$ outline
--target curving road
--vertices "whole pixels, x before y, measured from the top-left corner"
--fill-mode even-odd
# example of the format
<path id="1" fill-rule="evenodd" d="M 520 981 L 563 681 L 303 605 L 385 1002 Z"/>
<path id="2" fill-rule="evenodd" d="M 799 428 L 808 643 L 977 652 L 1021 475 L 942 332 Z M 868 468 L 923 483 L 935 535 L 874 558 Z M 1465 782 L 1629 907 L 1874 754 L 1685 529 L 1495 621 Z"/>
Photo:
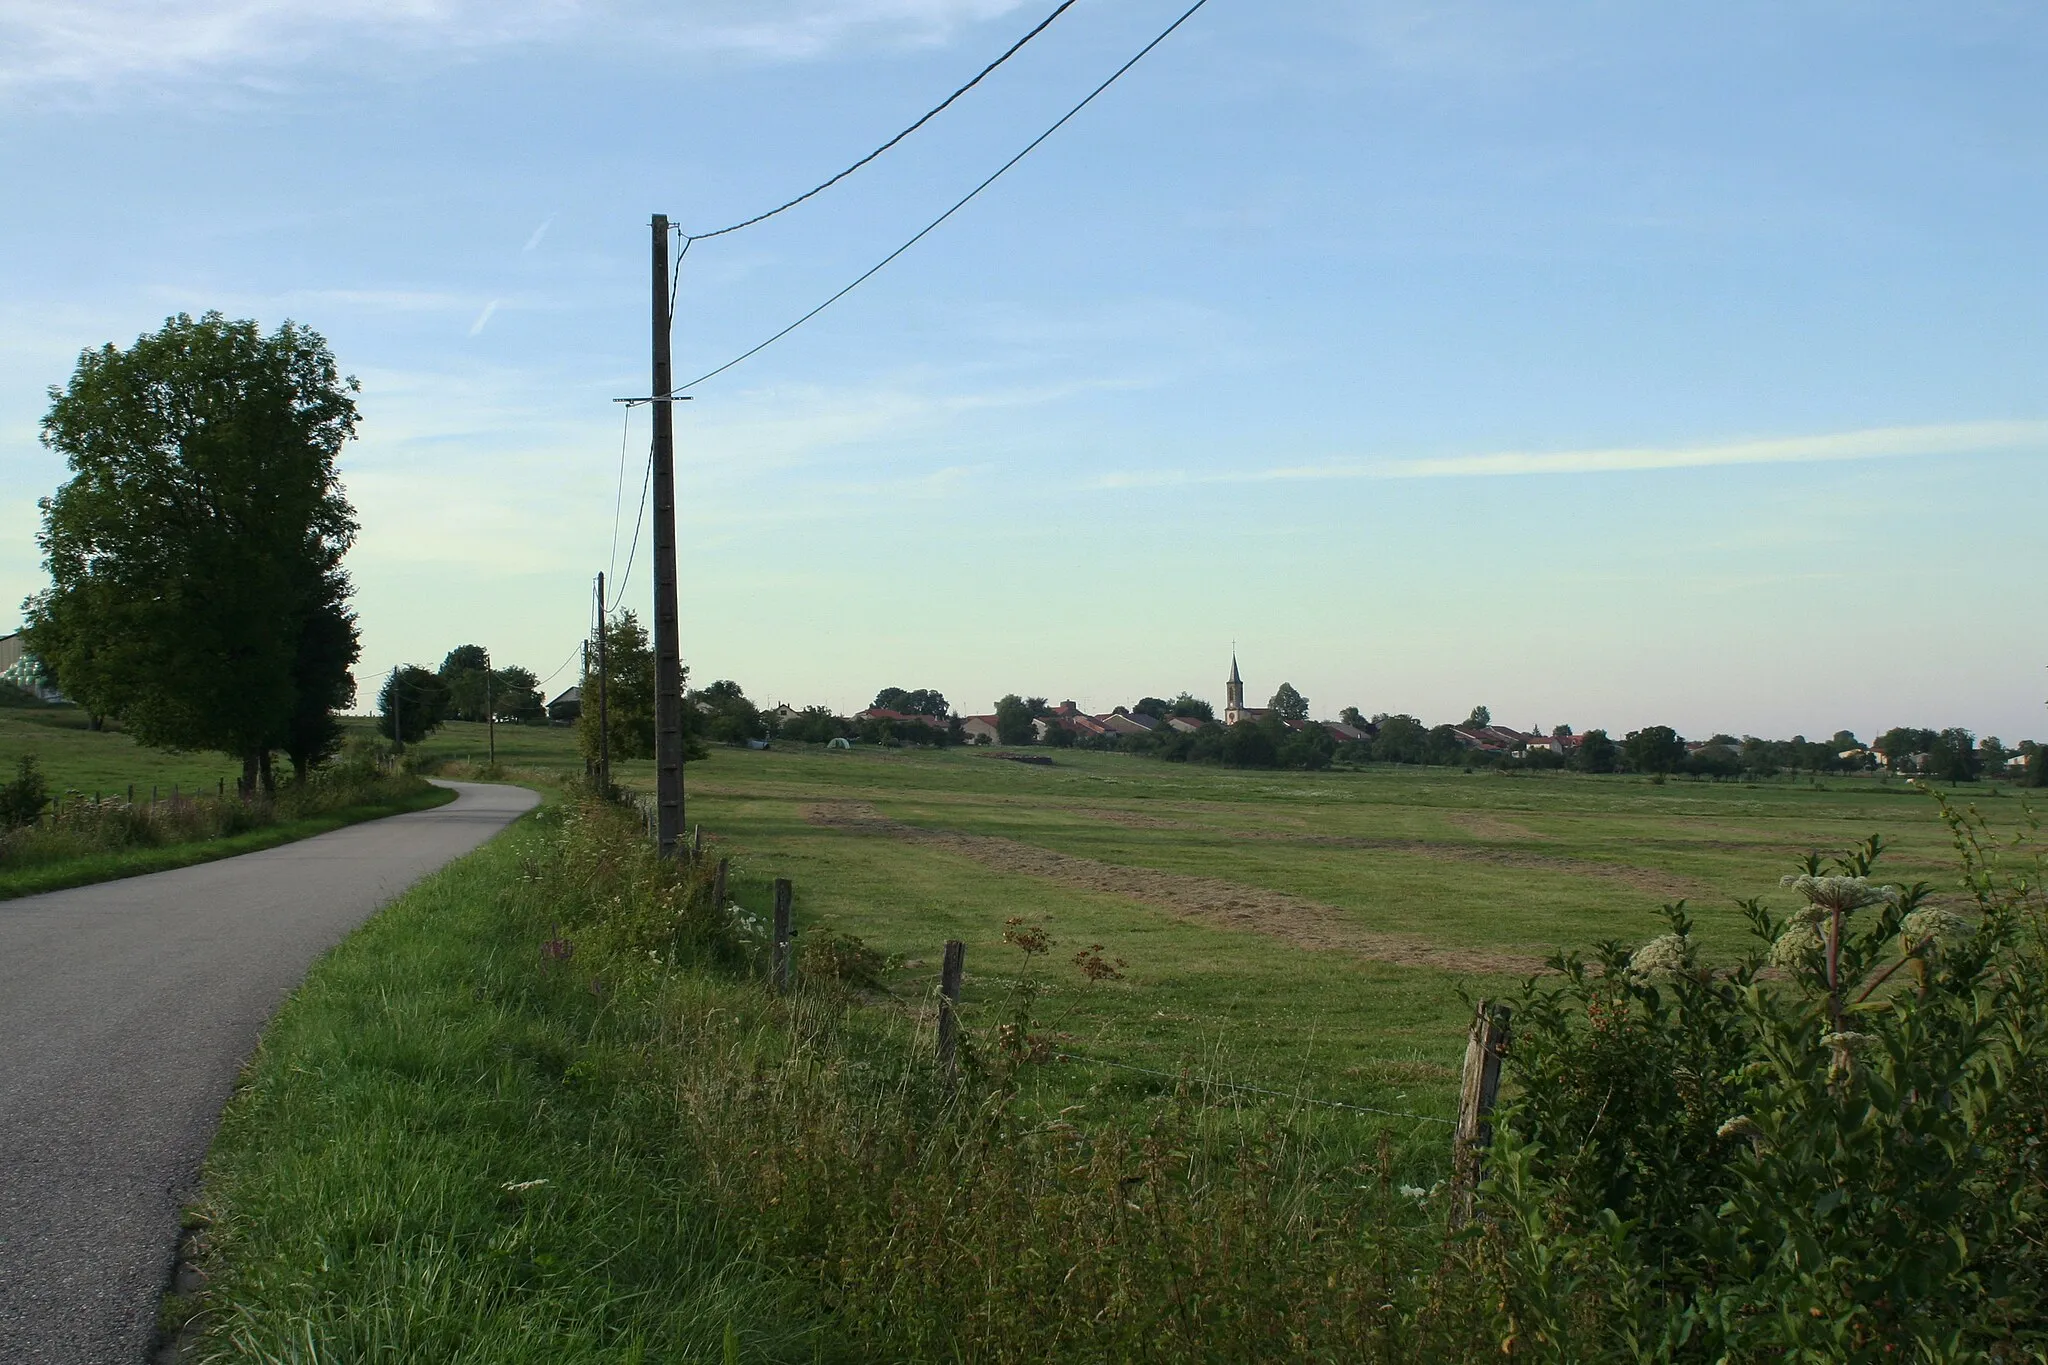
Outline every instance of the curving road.
<path id="1" fill-rule="evenodd" d="M 237 1074 L 268 1018 L 319 955 L 419 878 L 484 842 L 539 799 L 524 788 L 451 783 L 460 796 L 445 807 L 360 824 L 278 848 L 187 868 L 0 903 L 0 1361 L 10 1365 L 137 1365 L 150 1349 L 159 1298 L 172 1268 L 179 1219 Z"/>

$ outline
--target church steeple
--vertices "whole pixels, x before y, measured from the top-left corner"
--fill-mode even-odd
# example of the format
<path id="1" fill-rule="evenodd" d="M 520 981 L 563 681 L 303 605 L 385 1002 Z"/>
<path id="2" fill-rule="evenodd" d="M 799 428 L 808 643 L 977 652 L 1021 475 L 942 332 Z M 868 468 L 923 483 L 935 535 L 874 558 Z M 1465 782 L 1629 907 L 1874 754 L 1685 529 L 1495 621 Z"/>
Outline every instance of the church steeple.
<path id="1" fill-rule="evenodd" d="M 1226 686 L 1226 713 L 1241 711 L 1244 705 L 1244 685 L 1241 679 L 1237 660 L 1233 650 L 1231 670 Z"/>

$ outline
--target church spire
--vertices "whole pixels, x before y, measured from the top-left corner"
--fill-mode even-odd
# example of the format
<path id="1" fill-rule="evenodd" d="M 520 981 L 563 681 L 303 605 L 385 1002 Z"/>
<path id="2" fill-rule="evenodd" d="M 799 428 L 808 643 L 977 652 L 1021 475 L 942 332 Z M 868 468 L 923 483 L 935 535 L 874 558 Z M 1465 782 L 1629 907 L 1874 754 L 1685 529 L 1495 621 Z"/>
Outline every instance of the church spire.
<path id="1" fill-rule="evenodd" d="M 1244 686 L 1240 676 L 1237 659 L 1233 650 L 1230 676 L 1226 684 L 1226 724 L 1234 724 L 1244 706 Z"/>

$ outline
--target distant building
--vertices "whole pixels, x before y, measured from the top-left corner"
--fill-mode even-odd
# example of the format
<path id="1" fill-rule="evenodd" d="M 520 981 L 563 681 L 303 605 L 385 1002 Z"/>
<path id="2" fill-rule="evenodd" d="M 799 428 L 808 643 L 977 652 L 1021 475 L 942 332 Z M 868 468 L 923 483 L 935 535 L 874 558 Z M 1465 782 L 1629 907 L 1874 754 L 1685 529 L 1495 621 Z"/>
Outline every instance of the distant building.
<path id="1" fill-rule="evenodd" d="M 57 689 L 47 684 L 43 667 L 34 655 L 27 651 L 23 634 L 18 631 L 0 638 L 0 680 L 29 692 L 45 702 L 59 702 L 65 699 Z"/>
<path id="2" fill-rule="evenodd" d="M 977 715 L 964 718 L 962 722 L 962 728 L 966 743 L 992 745 L 1000 742 L 1000 735 L 994 715 Z"/>
<path id="3" fill-rule="evenodd" d="M 571 724 L 580 719 L 582 700 L 580 686 L 571 686 L 547 704 L 546 709 L 549 721 L 556 724 Z"/>
<path id="4" fill-rule="evenodd" d="M 1222 719 L 1225 726 L 1234 725 L 1241 721 L 1256 721 L 1267 714 L 1267 708 L 1248 708 L 1244 702 L 1244 685 L 1239 672 L 1238 662 L 1233 652 L 1230 675 L 1226 683 L 1226 702 Z"/>

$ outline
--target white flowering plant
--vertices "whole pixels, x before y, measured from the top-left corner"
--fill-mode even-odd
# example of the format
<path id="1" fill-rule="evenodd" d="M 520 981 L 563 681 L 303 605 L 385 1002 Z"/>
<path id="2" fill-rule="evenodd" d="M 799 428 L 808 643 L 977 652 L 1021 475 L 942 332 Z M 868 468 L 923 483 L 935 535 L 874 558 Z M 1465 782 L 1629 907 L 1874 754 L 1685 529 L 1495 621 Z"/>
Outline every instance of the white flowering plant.
<path id="1" fill-rule="evenodd" d="M 1514 1096 L 1500 1114 L 1484 1194 L 1511 1276 L 1506 1313 L 1517 1348 L 1549 1360 L 2039 1360 L 2048 1354 L 2048 1132 L 2048 931 L 2038 827 L 2028 814 L 2018 835 L 1994 841 L 1981 818 L 1941 805 L 1961 859 L 1960 900 L 1874 878 L 1884 847 L 1876 837 L 1834 859 L 1810 858 L 1780 885 L 1794 900 L 1782 914 L 1756 899 L 1740 903 L 1758 946 L 1727 964 L 1703 962 L 1684 905 L 1665 907 L 1667 932 L 1634 949 L 1616 942 L 1552 959 L 1558 976 L 1530 981 L 1516 1007 L 1516 1036 L 1504 1073 Z"/>

